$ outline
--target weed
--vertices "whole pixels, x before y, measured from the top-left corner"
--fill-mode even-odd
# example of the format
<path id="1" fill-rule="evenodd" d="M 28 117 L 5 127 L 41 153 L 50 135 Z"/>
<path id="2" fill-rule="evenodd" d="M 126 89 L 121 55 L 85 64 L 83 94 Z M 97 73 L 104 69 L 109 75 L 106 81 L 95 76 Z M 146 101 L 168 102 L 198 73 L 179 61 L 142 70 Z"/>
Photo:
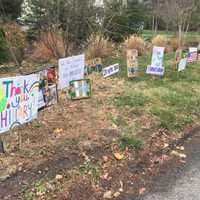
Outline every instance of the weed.
<path id="1" fill-rule="evenodd" d="M 114 102 L 115 106 L 120 107 L 128 106 L 131 107 L 137 107 L 144 106 L 150 101 L 149 97 L 145 96 L 141 93 L 137 93 L 139 94 L 134 94 L 131 96 L 126 96 L 116 97 L 114 100 Z"/>
<path id="2" fill-rule="evenodd" d="M 90 175 L 90 178 L 93 183 L 98 183 L 100 179 L 100 175 L 101 177 L 102 171 L 101 166 L 99 162 L 95 164 L 94 164 L 89 161 L 86 162 L 81 165 L 80 164 L 79 171 L 81 175 Z"/>
<path id="3" fill-rule="evenodd" d="M 121 135 L 119 139 L 118 140 L 119 147 L 124 150 L 127 146 L 129 148 L 127 149 L 134 150 L 142 150 L 144 146 L 143 142 L 134 135 L 129 133 L 124 133 L 126 134 Z"/>

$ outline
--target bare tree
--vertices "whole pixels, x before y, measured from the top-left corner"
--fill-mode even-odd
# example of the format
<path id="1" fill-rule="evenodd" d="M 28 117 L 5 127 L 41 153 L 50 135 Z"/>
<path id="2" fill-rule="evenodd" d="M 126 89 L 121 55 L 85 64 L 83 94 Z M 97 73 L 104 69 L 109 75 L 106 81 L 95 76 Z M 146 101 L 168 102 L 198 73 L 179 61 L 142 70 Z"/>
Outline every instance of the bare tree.
<path id="1" fill-rule="evenodd" d="M 159 12 L 159 16 L 166 22 L 164 23 L 170 24 L 175 27 L 178 31 L 178 32 L 179 43 L 180 47 L 183 39 L 183 35 L 184 31 L 186 34 L 188 30 L 191 22 L 191 19 L 192 15 L 197 8 L 196 6 L 199 1 L 200 0 L 159 0 L 159 6 L 158 10 Z"/>

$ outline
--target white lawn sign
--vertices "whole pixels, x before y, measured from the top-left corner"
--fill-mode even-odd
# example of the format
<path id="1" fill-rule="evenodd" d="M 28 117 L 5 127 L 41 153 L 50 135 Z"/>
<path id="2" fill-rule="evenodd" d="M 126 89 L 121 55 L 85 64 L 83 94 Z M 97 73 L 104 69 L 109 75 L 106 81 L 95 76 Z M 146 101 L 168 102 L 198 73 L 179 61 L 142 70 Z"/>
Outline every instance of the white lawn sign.
<path id="1" fill-rule="evenodd" d="M 147 68 L 146 73 L 149 74 L 163 76 L 165 71 L 165 70 L 163 66 L 164 50 L 166 49 L 163 47 L 156 47 L 156 45 L 153 49 L 152 60 L 151 65 L 147 66 Z"/>
<path id="2" fill-rule="evenodd" d="M 59 60 L 59 80 L 58 87 L 60 90 L 65 88 L 69 86 L 70 81 L 83 79 L 84 77 L 85 58 L 85 56 L 83 53 L 82 55 L 74 56 L 66 58 L 60 59 Z"/>
<path id="3" fill-rule="evenodd" d="M 103 69 L 102 72 L 104 78 L 111 76 L 119 72 L 119 64 L 116 64 L 109 66 Z"/>

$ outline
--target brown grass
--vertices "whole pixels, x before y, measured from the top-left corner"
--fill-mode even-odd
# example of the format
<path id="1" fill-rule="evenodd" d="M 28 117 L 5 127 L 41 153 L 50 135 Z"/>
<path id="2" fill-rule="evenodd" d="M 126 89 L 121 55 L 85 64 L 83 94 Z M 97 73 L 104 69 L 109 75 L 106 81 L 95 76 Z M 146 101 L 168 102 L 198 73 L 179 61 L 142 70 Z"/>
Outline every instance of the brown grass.
<path id="1" fill-rule="evenodd" d="M 138 50 L 139 55 L 142 55 L 145 51 L 145 42 L 143 38 L 132 35 L 132 36 L 129 37 L 125 40 L 124 45 L 125 49 L 134 49 Z"/>
<path id="2" fill-rule="evenodd" d="M 21 64 L 22 60 L 23 61 L 26 51 L 25 53 L 27 46 L 26 33 L 21 30 L 20 26 L 15 23 L 9 23 L 3 26 L 3 27 L 5 31 L 5 35 L 6 39 L 9 49 L 11 57 L 15 63 L 16 61 L 17 63 L 15 64 Z"/>
<path id="3" fill-rule="evenodd" d="M 153 47 L 154 46 L 159 46 L 166 47 L 168 42 L 168 40 L 166 36 L 162 35 L 159 35 L 155 36 L 152 40 Z"/>
<path id="4" fill-rule="evenodd" d="M 179 47 L 179 43 L 178 38 L 174 37 L 169 39 L 169 44 L 173 49 L 174 50 L 178 49 Z"/>
<path id="5" fill-rule="evenodd" d="M 94 34 L 94 33 L 88 38 L 87 43 L 88 44 L 87 46 L 86 55 L 87 59 L 102 58 L 108 57 L 113 55 L 114 45 L 110 40 L 101 34 Z"/>
<path id="6" fill-rule="evenodd" d="M 32 57 L 33 60 L 42 61 L 48 61 L 53 59 L 57 59 L 62 57 L 65 55 L 65 51 L 64 42 L 62 36 L 58 33 L 56 33 L 52 31 L 47 31 L 49 32 L 43 32 L 40 37 L 39 39 L 34 45 L 35 48 Z"/>

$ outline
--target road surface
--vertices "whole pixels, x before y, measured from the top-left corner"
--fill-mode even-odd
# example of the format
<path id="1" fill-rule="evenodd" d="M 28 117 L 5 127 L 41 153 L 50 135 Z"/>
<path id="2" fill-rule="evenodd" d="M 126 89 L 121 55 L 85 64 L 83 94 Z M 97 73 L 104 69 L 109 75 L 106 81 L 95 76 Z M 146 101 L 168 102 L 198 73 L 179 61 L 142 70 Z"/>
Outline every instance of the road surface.
<path id="1" fill-rule="evenodd" d="M 153 180 L 152 185 L 151 191 L 140 199 L 145 200 L 200 200 L 200 132 L 195 134 L 192 138 L 185 142 L 184 147 L 185 145 L 185 152 L 187 156 L 185 164 L 171 163 L 167 168 L 163 168 L 158 176 Z"/>

